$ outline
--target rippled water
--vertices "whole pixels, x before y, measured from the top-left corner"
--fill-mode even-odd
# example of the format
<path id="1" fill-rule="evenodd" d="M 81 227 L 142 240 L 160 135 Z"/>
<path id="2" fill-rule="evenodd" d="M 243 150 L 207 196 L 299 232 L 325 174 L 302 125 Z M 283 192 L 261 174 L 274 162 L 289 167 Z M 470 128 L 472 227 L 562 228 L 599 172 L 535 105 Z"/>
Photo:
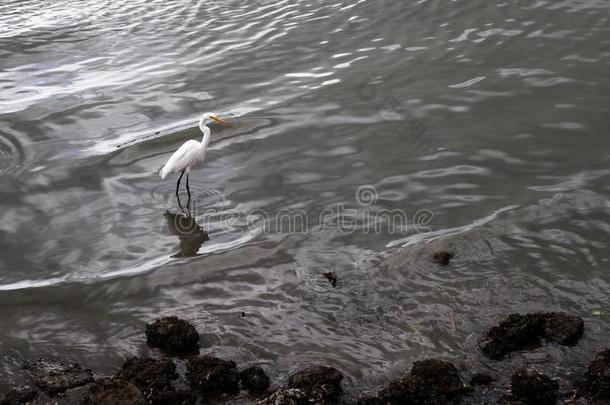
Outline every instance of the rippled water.
<path id="1" fill-rule="evenodd" d="M 112 372 L 128 354 L 146 353 L 143 324 L 160 315 L 177 315 L 195 322 L 209 350 L 242 364 L 265 364 L 274 380 L 305 364 L 319 362 L 340 368 L 347 377 L 348 397 L 381 384 L 428 355 L 452 359 L 468 370 L 511 370 L 516 364 L 533 363 L 561 378 L 565 387 L 607 341 L 609 309 L 610 156 L 609 121 L 610 3 L 604 0 L 486 2 L 431 1 L 252 1 L 222 0 L 193 2 L 8 0 L 0 3 L 0 329 L 0 392 L 20 378 L 19 359 L 49 354 L 74 359 L 101 373 Z M 587 333 L 576 348 L 548 347 L 501 362 L 486 362 L 475 345 L 484 329 L 511 311 L 564 310 L 584 317 Z M 173 179 L 162 182 L 156 173 L 172 151 L 187 139 L 201 137 L 195 122 L 203 111 L 216 111 L 234 124 L 228 128 L 214 128 L 206 163 L 191 174 L 196 223 L 180 224 Z M 457 255 L 448 267 L 438 266 L 430 257 L 443 248 Z M 333 289 L 321 274 L 335 270 L 339 283 Z M 400 213 L 397 227 L 383 220 L 388 212 Z"/>

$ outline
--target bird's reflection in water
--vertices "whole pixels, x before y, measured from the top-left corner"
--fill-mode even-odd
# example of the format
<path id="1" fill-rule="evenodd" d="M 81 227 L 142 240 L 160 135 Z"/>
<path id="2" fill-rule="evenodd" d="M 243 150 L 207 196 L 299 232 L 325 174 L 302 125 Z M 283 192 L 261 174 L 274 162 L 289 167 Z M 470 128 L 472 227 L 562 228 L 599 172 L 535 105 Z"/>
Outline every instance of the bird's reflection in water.
<path id="1" fill-rule="evenodd" d="M 195 220 L 192 216 L 188 215 L 171 213 L 168 210 L 164 215 L 167 221 L 171 233 L 179 237 L 180 243 L 180 251 L 171 257 L 190 257 L 195 256 L 202 245 L 205 241 L 209 240 L 208 234 L 203 229 Z"/>

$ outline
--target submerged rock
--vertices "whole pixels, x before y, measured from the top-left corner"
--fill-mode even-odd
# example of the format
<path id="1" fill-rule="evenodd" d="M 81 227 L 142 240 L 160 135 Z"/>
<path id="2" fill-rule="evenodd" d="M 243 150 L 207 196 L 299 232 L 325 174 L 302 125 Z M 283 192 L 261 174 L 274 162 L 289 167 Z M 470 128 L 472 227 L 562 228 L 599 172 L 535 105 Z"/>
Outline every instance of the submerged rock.
<path id="1" fill-rule="evenodd" d="M 252 366 L 240 372 L 239 375 L 242 389 L 246 390 L 252 394 L 258 395 L 264 392 L 269 388 L 270 384 L 270 379 L 261 367 L 256 366 Z"/>
<path id="2" fill-rule="evenodd" d="M 227 361 L 206 355 L 202 355 L 190 359 L 187 363 L 187 377 L 193 388 L 202 393 L 234 393 L 239 391 L 239 375 L 236 368 L 236 364 L 232 361 Z"/>
<path id="3" fill-rule="evenodd" d="M 199 335 L 193 324 L 173 316 L 160 318 L 151 323 L 146 325 L 146 330 L 147 342 L 149 346 L 172 352 L 196 352 L 199 347 Z"/>
<path id="4" fill-rule="evenodd" d="M 24 364 L 24 368 L 32 373 L 36 384 L 43 390 L 52 393 L 60 393 L 72 388 L 84 385 L 93 382 L 93 376 L 91 370 L 84 369 L 76 363 L 71 363 L 59 361 L 53 361 L 44 359 L 40 359 L 35 361 L 29 361 Z"/>
<path id="5" fill-rule="evenodd" d="M 4 395 L 0 399 L 0 405 L 19 405 L 23 404 L 32 403 L 38 395 L 38 391 L 33 387 L 25 385 L 26 386 L 16 387 L 11 389 Z"/>
<path id="6" fill-rule="evenodd" d="M 90 385 L 81 400 L 81 405 L 146 405 L 147 401 L 139 388 L 126 380 L 106 378 Z"/>
<path id="7" fill-rule="evenodd" d="M 594 360 L 589 365 L 585 373 L 585 377 L 580 390 L 584 396 L 595 401 L 606 401 L 603 403 L 610 403 L 610 349 L 606 349 L 598 354 Z"/>
<path id="8" fill-rule="evenodd" d="M 436 263 L 440 265 L 445 266 L 449 264 L 451 259 L 454 257 L 454 254 L 450 252 L 445 251 L 441 251 L 441 252 L 434 253 L 433 258 L 433 259 Z"/>
<path id="9" fill-rule="evenodd" d="M 557 404 L 559 383 L 558 382 L 539 372 L 533 369 L 523 369 L 515 372 L 511 379 L 511 400 L 520 402 L 526 405 L 553 405 Z"/>
<path id="10" fill-rule="evenodd" d="M 487 357 L 498 360 L 508 353 L 533 345 L 539 345 L 541 337 L 564 345 L 576 343 L 582 335 L 584 328 L 584 323 L 580 317 L 562 313 L 533 313 L 524 315 L 518 314 L 512 314 L 499 324 L 491 327 L 478 345 Z"/>
<path id="11" fill-rule="evenodd" d="M 457 370 L 452 363 L 436 359 L 415 362 L 409 375 L 400 380 L 392 382 L 385 388 L 380 391 L 378 396 L 382 404 L 390 404 L 394 405 L 403 404 L 409 404 L 436 405 L 445 404 L 449 401 L 471 391 L 471 389 L 463 385 L 461 381 Z"/>
<path id="12" fill-rule="evenodd" d="M 332 287 L 336 287 L 337 281 L 337 276 L 335 272 L 327 272 L 322 275 L 328 280 Z"/>
<path id="13" fill-rule="evenodd" d="M 342 394 L 341 383 L 343 376 L 338 370 L 332 367 L 318 366 L 314 366 L 297 372 L 289 376 L 288 381 L 288 388 L 299 389 L 305 392 L 309 402 L 323 404 L 333 404 L 337 403 L 339 398 Z"/>

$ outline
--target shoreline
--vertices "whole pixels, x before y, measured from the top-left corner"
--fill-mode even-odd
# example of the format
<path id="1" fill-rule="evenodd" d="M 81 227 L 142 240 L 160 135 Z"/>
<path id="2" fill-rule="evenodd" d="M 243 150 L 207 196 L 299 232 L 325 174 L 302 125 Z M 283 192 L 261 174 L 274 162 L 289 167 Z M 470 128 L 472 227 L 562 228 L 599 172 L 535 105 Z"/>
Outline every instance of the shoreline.
<path id="1" fill-rule="evenodd" d="M 483 399 L 488 389 L 504 391 L 498 403 L 507 404 L 605 403 L 610 400 L 610 349 L 601 350 L 582 375 L 575 375 L 571 392 L 560 392 L 557 381 L 531 367 L 516 368 L 510 377 L 510 387 L 502 387 L 493 376 L 480 370 L 459 370 L 454 363 L 436 358 L 428 358 L 414 362 L 412 368 L 401 377 L 381 386 L 373 393 L 344 392 L 343 373 L 330 365 L 313 364 L 283 377 L 278 381 L 271 381 L 264 367 L 238 365 L 232 361 L 214 357 L 212 348 L 200 349 L 199 334 L 193 325 L 176 317 L 164 317 L 146 325 L 146 340 L 149 347 L 158 349 L 161 355 L 157 358 L 130 357 L 114 375 L 99 376 L 79 364 L 49 359 L 29 360 L 23 363 L 24 383 L 0 395 L 0 405 L 57 403 L 62 404 L 188 404 L 211 403 L 274 405 L 336 404 L 351 403 L 361 405 L 489 403 Z M 584 331 L 584 320 L 569 313 L 542 313 L 512 314 L 486 332 L 479 342 L 479 349 L 489 360 L 502 361 L 512 352 L 526 350 L 544 341 L 569 347 L 577 344 Z M 472 375 L 466 383 L 466 374 Z"/>

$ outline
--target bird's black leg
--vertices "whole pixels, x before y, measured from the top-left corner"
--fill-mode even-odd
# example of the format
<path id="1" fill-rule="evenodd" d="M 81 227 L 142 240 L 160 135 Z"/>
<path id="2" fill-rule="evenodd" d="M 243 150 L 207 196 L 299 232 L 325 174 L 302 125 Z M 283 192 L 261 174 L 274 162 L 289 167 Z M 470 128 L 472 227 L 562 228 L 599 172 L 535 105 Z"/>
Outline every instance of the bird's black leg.
<path id="1" fill-rule="evenodd" d="M 177 183 L 176 190 L 176 195 L 179 207 L 184 211 L 184 210 L 181 204 L 179 194 L 179 188 L 181 180 L 184 174 L 185 170 L 183 170 L 180 175 Z M 187 176 L 188 178 L 188 175 Z"/>
<path id="2" fill-rule="evenodd" d="M 186 179 L 186 185 L 188 197 L 187 205 L 187 209 L 190 215 L 190 207 L 191 197 L 189 185 L 189 175 L 187 172 Z"/>

